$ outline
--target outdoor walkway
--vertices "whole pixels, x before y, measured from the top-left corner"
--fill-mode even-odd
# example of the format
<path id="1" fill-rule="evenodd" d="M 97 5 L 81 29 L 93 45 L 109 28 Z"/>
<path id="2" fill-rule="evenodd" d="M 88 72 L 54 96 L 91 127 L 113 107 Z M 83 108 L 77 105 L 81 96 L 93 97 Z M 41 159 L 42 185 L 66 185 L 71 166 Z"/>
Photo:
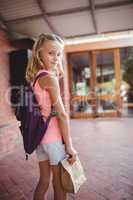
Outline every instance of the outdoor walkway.
<path id="1" fill-rule="evenodd" d="M 133 119 L 129 118 L 121 119 L 110 119 L 78 120 L 72 120 L 71 125 L 72 135 L 75 147 L 79 153 L 79 155 L 83 164 L 88 180 L 83 186 L 79 192 L 79 193 L 75 195 L 75 200 L 133 200 Z M 0 161 L 0 200 L 32 200 L 32 196 L 37 182 L 38 176 L 38 167 L 36 158 L 35 154 L 30 157 L 28 161 L 25 160 L 24 153 L 22 147 L 13 154 L 6 157 Z M 53 200 L 52 195 L 52 188 L 48 192 L 48 200 Z M 72 197 L 68 198 L 72 200 Z"/>

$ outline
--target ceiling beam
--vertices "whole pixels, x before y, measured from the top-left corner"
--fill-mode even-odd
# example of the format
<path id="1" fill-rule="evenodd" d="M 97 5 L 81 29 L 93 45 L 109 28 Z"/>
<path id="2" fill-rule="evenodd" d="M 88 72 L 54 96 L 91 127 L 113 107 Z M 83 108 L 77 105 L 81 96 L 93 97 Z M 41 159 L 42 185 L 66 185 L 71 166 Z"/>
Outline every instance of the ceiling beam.
<path id="1" fill-rule="evenodd" d="M 39 15 L 35 15 L 23 17 L 18 18 L 9 20 L 6 20 L 7 23 L 17 23 L 22 22 L 35 20 L 39 19 L 43 17 L 43 14 L 37 14 Z"/>
<path id="2" fill-rule="evenodd" d="M 83 34 L 78 35 L 80 34 L 76 35 L 71 35 L 64 38 L 68 39 L 79 38 L 90 36 L 93 36 L 97 34 L 94 32 L 91 33 L 87 33 Z M 121 29 L 115 30 L 111 31 L 113 30 L 107 31 L 103 31 L 102 34 L 107 34 L 120 32 L 124 32 L 133 31 L 133 27 L 132 29 Z"/>
<path id="3" fill-rule="evenodd" d="M 91 9 L 90 10 L 91 15 L 94 28 L 95 32 L 98 33 L 98 29 L 96 20 L 95 11 L 95 4 L 94 0 L 89 0 L 89 4 Z"/>
<path id="4" fill-rule="evenodd" d="M 86 6 L 82 7 L 74 8 L 70 9 L 66 9 L 58 11 L 48 12 L 45 11 L 45 15 L 47 19 L 48 17 L 52 16 L 60 16 L 64 15 L 77 13 L 82 12 L 86 12 L 84 11 L 89 12 L 87 11 L 92 9 L 91 8 L 90 6 Z M 95 4 L 95 10 L 100 10 L 105 9 L 118 7 L 123 6 L 133 5 L 133 0 L 122 0 L 118 2 L 110 2 L 99 4 Z M 10 23 L 17 23 L 25 21 L 40 19 L 40 18 L 44 17 L 44 11 L 43 12 L 42 14 L 41 14 L 29 16 L 24 17 L 20 18 L 13 19 L 9 20 L 5 20 L 5 22 Z M 40 0 L 36 0 L 38 1 Z M 42 9 L 44 10 L 44 8 Z M 49 19 L 48 20 L 49 22 Z"/>
<path id="5" fill-rule="evenodd" d="M 42 0 L 36 0 L 39 7 L 42 13 L 43 17 L 45 21 L 48 25 L 51 31 L 56 34 L 59 35 L 60 35 L 53 25 L 52 24 L 49 19 L 49 16 L 48 16 L 44 7 L 43 2 Z"/>
<path id="6" fill-rule="evenodd" d="M 94 7 L 97 9 L 104 9 L 116 7 L 125 6 L 133 4 L 133 1 L 131 0 L 120 0 L 122 1 L 118 1 L 114 2 L 116 1 L 103 3 L 102 4 L 98 4 Z"/>

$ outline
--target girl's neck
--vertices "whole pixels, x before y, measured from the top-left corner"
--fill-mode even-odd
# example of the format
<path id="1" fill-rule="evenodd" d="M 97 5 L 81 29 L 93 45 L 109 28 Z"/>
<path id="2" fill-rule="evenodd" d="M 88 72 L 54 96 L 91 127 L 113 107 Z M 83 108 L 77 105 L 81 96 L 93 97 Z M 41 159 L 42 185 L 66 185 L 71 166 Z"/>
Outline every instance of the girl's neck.
<path id="1" fill-rule="evenodd" d="M 51 73 L 55 70 L 51 69 L 47 69 L 45 66 L 41 69 L 46 71 L 50 73 Z"/>

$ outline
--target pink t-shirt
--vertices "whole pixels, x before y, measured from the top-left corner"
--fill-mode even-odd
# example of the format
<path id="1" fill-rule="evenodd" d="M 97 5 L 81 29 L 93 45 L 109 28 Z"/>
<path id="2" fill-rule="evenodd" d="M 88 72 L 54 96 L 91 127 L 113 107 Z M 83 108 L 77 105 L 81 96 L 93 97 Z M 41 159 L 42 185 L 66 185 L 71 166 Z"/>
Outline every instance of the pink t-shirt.
<path id="1" fill-rule="evenodd" d="M 51 106 L 52 105 L 50 96 L 48 91 L 44 89 L 41 88 L 38 82 L 38 80 L 37 80 L 34 87 L 34 91 L 36 95 L 37 100 L 40 106 L 42 113 L 44 117 L 44 119 L 50 114 Z M 47 144 L 58 140 L 62 140 L 61 131 L 59 127 L 58 120 L 56 116 L 54 117 L 52 117 L 48 126 L 48 129 L 47 129 L 45 134 L 41 142 L 41 144 Z M 37 74 L 37 75 L 43 71 L 48 72 L 46 73 L 51 73 L 48 71 L 44 70 L 40 70 Z"/>

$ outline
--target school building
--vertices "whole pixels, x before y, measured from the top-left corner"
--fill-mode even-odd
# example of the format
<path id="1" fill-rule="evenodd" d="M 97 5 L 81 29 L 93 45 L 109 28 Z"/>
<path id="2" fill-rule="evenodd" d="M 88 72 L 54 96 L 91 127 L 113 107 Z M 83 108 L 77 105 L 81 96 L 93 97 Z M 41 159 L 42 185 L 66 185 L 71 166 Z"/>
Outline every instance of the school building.
<path id="1" fill-rule="evenodd" d="M 133 0 L 74 0 L 70 1 L 50 0 L 51 1 L 37 0 L 22 1 L 16 0 L 9 1 L 7 0 L 1 0 L 0 3 L 0 163 L 2 175 L 0 179 L 0 200 L 7 200 L 11 194 L 13 200 L 31 200 L 31 192 L 21 188 L 20 183 L 16 183 L 19 190 L 17 194 L 13 189 L 6 193 L 6 186 L 1 185 L 7 183 L 11 176 L 18 172 L 11 172 L 4 183 L 3 173 L 8 171 L 10 164 L 13 168 L 16 161 L 23 172 L 24 165 L 20 162 L 24 159 L 21 154 L 22 150 L 19 147 L 21 138 L 21 134 L 19 128 L 19 124 L 15 116 L 15 103 L 17 103 L 17 93 L 20 86 L 24 84 L 25 71 L 34 41 L 41 33 L 54 33 L 64 38 L 65 44 L 64 53 L 64 57 L 62 65 L 64 69 L 64 77 L 60 81 L 61 93 L 65 107 L 70 117 L 74 140 L 75 145 L 81 145 L 79 140 L 82 131 L 87 136 L 90 146 L 88 150 L 85 138 L 83 136 L 83 141 L 86 145 L 86 147 L 79 148 L 81 156 L 83 156 L 83 163 L 86 164 L 88 155 L 84 151 L 92 151 L 93 155 L 100 150 L 91 145 L 91 141 L 101 141 L 100 136 L 95 133 L 99 131 L 103 140 L 103 145 L 107 145 L 106 131 L 109 133 L 110 141 L 110 151 L 113 151 L 114 158 L 120 160 L 121 156 L 121 152 L 118 153 L 118 158 L 115 157 L 115 152 L 111 147 L 115 144 L 115 149 L 120 140 L 122 152 L 125 156 L 120 170 L 124 171 L 123 174 L 128 176 L 126 180 L 122 177 L 122 181 L 127 183 L 124 189 L 126 196 L 122 190 L 124 186 L 115 184 L 118 194 L 113 193 L 113 186 L 106 180 L 100 179 L 100 181 L 107 181 L 112 188 L 105 192 L 104 189 L 100 194 L 100 183 L 98 177 L 100 177 L 100 171 L 94 171 L 100 169 L 91 169 L 91 153 L 89 153 L 90 165 L 86 165 L 86 172 L 89 167 L 96 179 L 97 185 L 95 192 L 92 188 L 88 189 L 88 187 L 84 188 L 84 192 L 79 194 L 76 199 L 91 200 L 103 200 L 107 199 L 112 200 L 129 200 L 133 199 L 133 195 L 131 191 L 133 187 L 132 169 L 125 164 L 126 160 L 130 166 L 133 164 L 132 160 L 128 158 L 127 152 L 131 153 L 131 145 L 130 134 L 133 130 L 131 121 L 133 116 Z M 102 168 L 99 163 L 100 157 L 105 156 L 104 149 L 100 149 L 101 153 L 95 161 L 106 178 L 107 177 L 103 172 L 107 166 Z M 35 165 L 31 163 L 34 170 L 32 175 L 37 173 Z M 95 181 L 92 176 L 91 183 L 95 188 Z M 124 170 L 126 169 L 131 172 L 126 174 Z M 50 191 L 48 198 L 52 200 Z M 126 137 L 122 131 L 127 132 Z M 115 173 L 117 173 L 117 165 L 115 168 Z M 114 138 L 119 141 L 114 143 Z M 25 182 L 28 186 L 28 178 Z M 33 161 L 37 160 L 34 155 Z M 10 162 L 9 158 L 15 161 Z M 125 139 L 128 143 L 123 143 Z M 107 146 L 105 151 L 109 151 Z M 117 137 L 113 135 L 118 133 Z M 111 164 L 116 161 L 112 160 Z M 127 187 L 129 182 L 130 188 Z M 80 129 L 81 133 L 77 133 Z M 22 174 L 18 173 L 18 177 Z M 129 146 L 130 148 L 124 149 Z"/>

